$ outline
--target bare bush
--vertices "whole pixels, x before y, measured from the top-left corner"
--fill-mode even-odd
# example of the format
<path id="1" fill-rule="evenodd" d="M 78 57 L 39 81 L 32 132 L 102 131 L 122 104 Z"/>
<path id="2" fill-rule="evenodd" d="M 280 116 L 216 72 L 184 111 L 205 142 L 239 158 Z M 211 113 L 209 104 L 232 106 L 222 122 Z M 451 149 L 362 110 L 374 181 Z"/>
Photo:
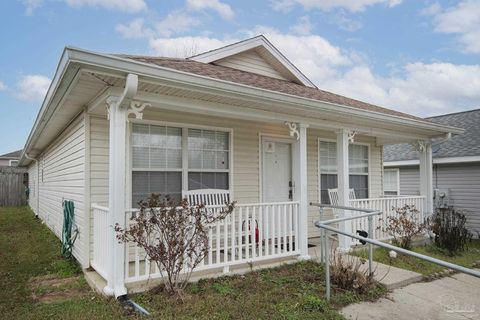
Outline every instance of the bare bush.
<path id="1" fill-rule="evenodd" d="M 383 220 L 384 225 L 377 227 L 393 237 L 393 243 L 405 249 L 411 249 L 413 237 L 422 233 L 425 229 L 425 223 L 418 221 L 419 212 L 414 205 L 409 205 L 407 204 L 402 207 L 397 208 L 393 208 L 395 215 L 387 217 L 386 221 Z"/>
<path id="2" fill-rule="evenodd" d="M 449 255 L 454 255 L 461 251 L 464 251 L 471 240 L 473 235 L 469 232 L 465 226 L 467 220 L 465 214 L 452 208 L 437 208 L 434 214 L 427 219 L 428 230 L 432 233 L 431 238 L 433 238 L 434 243 L 438 248 L 447 250 Z"/>
<path id="3" fill-rule="evenodd" d="M 365 293 L 372 289 L 377 284 L 374 280 L 374 270 L 370 275 L 367 267 L 363 272 L 361 268 L 365 261 L 364 259 L 349 255 L 345 255 L 337 253 L 332 255 L 330 276 L 333 283 L 340 288 L 345 290 L 354 291 L 358 293 Z"/>
<path id="4" fill-rule="evenodd" d="M 190 206 L 185 198 L 179 203 L 167 197 L 163 199 L 157 194 L 152 194 L 148 199 L 140 203 L 140 211 L 131 218 L 131 226 L 123 229 L 116 225 L 117 239 L 122 243 L 132 243 L 145 250 L 148 259 L 156 264 L 161 274 L 165 279 L 165 287 L 168 292 L 180 297 L 194 269 L 198 266 L 208 253 L 209 248 L 208 229 L 217 222 L 224 219 L 233 211 L 235 203 L 227 204 L 222 210 L 208 210 L 202 205 Z"/>

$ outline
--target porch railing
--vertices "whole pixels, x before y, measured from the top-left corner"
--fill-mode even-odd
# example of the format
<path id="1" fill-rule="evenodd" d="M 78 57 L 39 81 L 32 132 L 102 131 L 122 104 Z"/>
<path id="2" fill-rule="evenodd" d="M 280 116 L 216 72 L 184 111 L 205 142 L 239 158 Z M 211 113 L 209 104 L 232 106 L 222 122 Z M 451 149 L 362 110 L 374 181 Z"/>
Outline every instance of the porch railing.
<path id="1" fill-rule="evenodd" d="M 382 231 L 383 230 L 377 226 L 381 226 L 382 221 L 387 221 L 388 217 L 392 217 L 396 215 L 395 208 L 399 208 L 407 205 L 414 206 L 420 212 L 417 216 L 417 222 L 422 223 L 425 217 L 425 196 L 400 196 L 398 197 L 392 197 L 350 200 L 350 206 L 359 209 L 369 209 L 381 211 L 382 215 L 375 216 L 373 221 L 374 239 L 381 240 L 387 240 L 391 238 L 388 234 Z M 367 230 L 368 222 L 367 216 L 362 218 L 351 220 L 351 225 L 352 227 L 350 232 L 355 234 L 357 230 Z"/>
<path id="2" fill-rule="evenodd" d="M 107 278 L 107 261 L 108 257 L 107 253 L 108 233 L 108 214 L 109 208 L 93 204 L 92 203 L 93 221 L 93 253 L 91 262 L 91 266 L 105 279 Z"/>
<path id="3" fill-rule="evenodd" d="M 299 251 L 295 241 L 298 237 L 298 226 L 299 202 L 280 202 L 276 203 L 237 204 L 233 212 L 225 219 L 209 226 L 208 233 L 209 237 L 208 252 L 204 260 L 195 270 L 220 269 L 227 271 L 230 266 L 290 256 L 298 255 Z M 157 266 L 150 262 L 142 249 L 130 243 L 126 248 L 126 268 L 125 283 L 162 277 Z M 128 223 L 132 215 L 139 214 L 134 210 L 128 210 L 126 217 Z M 208 206 L 207 210 L 221 210 L 223 206 Z"/>

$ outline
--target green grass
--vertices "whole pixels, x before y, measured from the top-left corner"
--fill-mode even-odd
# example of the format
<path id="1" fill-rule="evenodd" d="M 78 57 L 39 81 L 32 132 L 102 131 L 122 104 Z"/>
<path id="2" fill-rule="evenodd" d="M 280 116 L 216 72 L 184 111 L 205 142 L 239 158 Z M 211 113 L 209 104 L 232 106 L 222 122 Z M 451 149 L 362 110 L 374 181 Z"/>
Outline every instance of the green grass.
<path id="1" fill-rule="evenodd" d="M 321 265 L 313 262 L 301 262 L 241 275 L 204 280 L 188 285 L 183 303 L 161 290 L 132 295 L 131 298 L 152 313 L 152 319 L 328 319 L 343 319 L 336 310 L 348 304 L 366 300 L 374 300 L 386 294 L 386 290 L 382 286 L 377 286 L 367 294 L 362 295 L 332 287 L 332 302 L 325 301 L 324 271 Z M 119 303 L 112 299 L 108 300 L 91 292 L 83 277 L 80 268 L 75 262 L 63 259 L 60 255 L 60 243 L 50 230 L 39 221 L 27 207 L 0 208 L 0 319 L 101 319 L 142 318 L 138 316 L 126 316 Z M 45 303 L 34 300 L 31 294 L 42 295 L 72 288 L 86 291 L 81 297 L 72 297 L 55 302 Z M 32 288 L 32 279 L 39 277 L 43 279 L 77 277 L 71 282 L 66 282 L 56 287 L 39 285 Z"/>
<path id="2" fill-rule="evenodd" d="M 122 310 L 117 302 L 107 300 L 91 292 L 82 275 L 80 268 L 75 262 L 63 259 L 60 255 L 60 241 L 39 220 L 35 219 L 33 213 L 26 207 L 0 207 L 0 318 L 5 319 L 117 319 L 122 317 Z M 60 302 L 42 303 L 33 301 L 32 290 L 27 283 L 33 278 L 47 275 L 54 275 L 58 277 L 68 277 L 80 275 L 80 280 L 70 285 L 86 290 L 86 295 L 80 298 L 65 299 Z M 42 294 L 51 290 L 51 288 L 39 288 L 35 293 Z"/>
<path id="3" fill-rule="evenodd" d="M 388 250 L 384 248 L 378 248 L 374 250 L 373 260 L 388 265 L 390 265 L 420 273 L 424 275 L 430 275 L 445 269 L 446 268 L 440 266 L 414 257 L 398 254 L 397 258 L 393 259 L 389 257 Z M 443 251 L 430 244 L 414 247 L 412 251 L 425 255 L 443 260 L 470 268 L 474 264 L 480 261 L 480 240 L 476 239 L 469 244 L 468 250 L 465 251 L 454 256 L 450 256 Z M 352 253 L 352 254 L 366 258 L 368 258 L 368 252 L 365 250 L 359 250 Z"/>
<path id="4" fill-rule="evenodd" d="M 386 294 L 386 290 L 380 285 L 366 295 L 362 295 L 338 289 L 334 286 L 332 290 L 332 300 L 330 304 L 325 300 L 324 273 L 322 266 L 314 262 L 300 262 L 295 264 L 281 266 L 276 268 L 252 272 L 239 276 L 227 276 L 215 279 L 202 280 L 187 287 L 183 302 L 169 295 L 162 290 L 134 295 L 132 299 L 143 306 L 152 313 L 155 318 L 168 319 L 174 318 L 179 319 L 342 319 L 337 310 L 345 305 L 366 300 L 373 301 Z"/>

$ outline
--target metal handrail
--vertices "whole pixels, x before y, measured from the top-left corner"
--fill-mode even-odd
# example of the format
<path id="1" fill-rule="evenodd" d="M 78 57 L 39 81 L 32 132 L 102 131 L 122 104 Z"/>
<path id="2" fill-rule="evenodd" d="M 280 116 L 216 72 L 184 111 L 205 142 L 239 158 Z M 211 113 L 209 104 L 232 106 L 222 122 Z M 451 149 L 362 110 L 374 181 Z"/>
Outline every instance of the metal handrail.
<path id="1" fill-rule="evenodd" d="M 346 217 L 349 219 L 334 219 L 323 221 L 319 220 L 314 223 L 315 226 L 321 229 L 322 251 L 321 258 L 325 265 L 326 289 L 326 299 L 330 301 L 330 264 L 328 236 L 328 232 L 332 232 L 356 239 L 364 241 L 369 244 L 369 274 L 372 275 L 372 267 L 373 245 L 386 248 L 396 252 L 411 256 L 460 272 L 480 278 L 480 272 L 475 270 L 424 255 L 376 240 L 364 237 L 329 226 L 329 224 L 340 221 L 351 220 L 367 216 L 369 228 L 368 233 L 371 237 L 373 232 L 372 223 L 373 216 L 380 213 L 374 211 L 366 214 L 352 216 Z M 369 209 L 359 209 L 351 207 L 324 205 L 316 203 L 311 203 L 311 205 L 323 208 L 327 207 L 352 211 L 359 211 L 363 212 Z"/>

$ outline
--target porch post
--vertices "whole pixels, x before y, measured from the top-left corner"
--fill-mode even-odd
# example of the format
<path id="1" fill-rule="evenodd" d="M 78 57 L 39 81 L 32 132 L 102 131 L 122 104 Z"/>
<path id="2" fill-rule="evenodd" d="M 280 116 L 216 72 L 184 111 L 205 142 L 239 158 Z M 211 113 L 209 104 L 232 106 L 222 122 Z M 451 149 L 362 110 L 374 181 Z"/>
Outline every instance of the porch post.
<path id="1" fill-rule="evenodd" d="M 420 194 L 426 198 L 424 215 L 425 217 L 433 213 L 433 185 L 432 162 L 432 148 L 431 143 L 423 141 L 419 141 L 417 144 L 417 149 L 419 154 L 420 166 Z"/>
<path id="2" fill-rule="evenodd" d="M 307 193 L 308 195 L 307 182 L 308 177 L 307 168 L 307 131 L 308 125 L 300 123 L 299 126 L 299 138 L 298 142 L 299 147 L 298 154 L 299 159 L 298 168 L 298 178 L 297 182 L 299 206 L 300 211 L 299 218 L 299 238 L 298 242 L 300 253 L 300 259 L 309 259 L 308 246 L 308 200 Z"/>
<path id="3" fill-rule="evenodd" d="M 349 131 L 344 129 L 337 131 L 336 137 L 337 153 L 337 167 L 338 189 L 339 206 L 350 206 L 349 195 Z M 351 239 L 344 236 L 339 236 L 339 250 L 349 251 L 350 247 Z M 345 221 L 340 223 L 340 229 L 349 232 L 351 231 L 351 221 Z M 350 215 L 350 211 L 343 211 L 344 216 Z"/>
<path id="4" fill-rule="evenodd" d="M 113 228 L 117 222 L 121 228 L 125 228 L 125 192 L 126 170 L 125 166 L 126 146 L 126 135 L 127 113 L 126 108 L 121 108 L 119 97 L 110 96 L 107 100 L 107 104 L 109 111 L 109 199 L 108 225 L 109 229 L 105 232 L 109 232 L 108 241 L 108 274 L 107 285 L 103 291 L 108 295 L 114 295 L 117 297 L 127 293 L 124 283 L 125 271 L 125 246 L 116 240 L 116 233 Z"/>

